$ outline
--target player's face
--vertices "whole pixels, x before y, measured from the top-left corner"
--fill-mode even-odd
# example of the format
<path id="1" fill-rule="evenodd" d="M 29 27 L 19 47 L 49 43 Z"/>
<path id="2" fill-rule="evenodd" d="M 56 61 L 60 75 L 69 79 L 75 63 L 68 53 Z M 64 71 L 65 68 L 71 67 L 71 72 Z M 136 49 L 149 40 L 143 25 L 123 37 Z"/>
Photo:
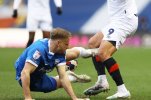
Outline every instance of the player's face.
<path id="1" fill-rule="evenodd" d="M 68 49 L 69 43 L 69 39 L 63 39 L 65 40 L 60 40 L 58 46 L 58 51 L 59 53 L 63 53 L 67 50 L 65 49 Z"/>

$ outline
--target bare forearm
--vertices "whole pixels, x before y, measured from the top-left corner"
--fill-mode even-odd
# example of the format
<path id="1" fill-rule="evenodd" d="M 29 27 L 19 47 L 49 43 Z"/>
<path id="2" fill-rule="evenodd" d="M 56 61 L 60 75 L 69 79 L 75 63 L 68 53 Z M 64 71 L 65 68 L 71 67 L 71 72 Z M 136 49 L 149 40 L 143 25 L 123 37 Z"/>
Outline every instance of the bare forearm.
<path id="1" fill-rule="evenodd" d="M 21 77 L 22 84 L 23 90 L 24 95 L 25 99 L 32 99 L 30 92 L 30 87 L 29 89 L 30 85 L 30 74 L 28 74 L 24 72 L 22 72 Z"/>
<path id="2" fill-rule="evenodd" d="M 76 95 L 75 95 L 70 82 L 67 78 L 64 77 L 64 78 L 60 80 L 63 87 L 72 99 L 73 100 L 75 100 L 77 98 Z"/>

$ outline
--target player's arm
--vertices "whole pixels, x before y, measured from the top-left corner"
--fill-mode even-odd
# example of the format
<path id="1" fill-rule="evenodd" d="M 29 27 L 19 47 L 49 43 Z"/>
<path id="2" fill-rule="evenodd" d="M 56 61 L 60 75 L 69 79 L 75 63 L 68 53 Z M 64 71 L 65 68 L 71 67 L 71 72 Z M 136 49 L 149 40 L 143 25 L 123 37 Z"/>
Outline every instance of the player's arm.
<path id="1" fill-rule="evenodd" d="M 26 62 L 24 67 L 21 73 L 21 78 L 23 90 L 24 95 L 25 99 L 26 100 L 26 99 L 31 100 L 32 100 L 31 94 L 30 91 L 30 74 L 37 68 L 35 66 L 27 62 Z"/>
<path id="2" fill-rule="evenodd" d="M 66 52 L 66 59 L 67 61 L 75 59 L 79 57 L 87 58 L 90 57 L 94 56 L 98 54 L 98 48 L 90 49 L 86 49 L 82 47 L 74 47 L 70 49 L 67 49 Z"/>
<path id="3" fill-rule="evenodd" d="M 67 76 L 65 68 L 67 66 L 63 65 L 61 65 L 57 67 L 57 69 L 60 81 L 62 86 L 68 94 L 72 99 L 73 100 L 77 100 L 77 99 L 76 95 L 75 95 L 70 82 Z"/>
<path id="4" fill-rule="evenodd" d="M 57 14 L 60 15 L 62 14 L 62 0 L 54 0 L 54 2 L 57 8 Z"/>
<path id="5" fill-rule="evenodd" d="M 18 16 L 18 8 L 21 2 L 21 0 L 14 0 L 13 9 L 13 13 L 12 17 L 15 18 L 19 17 Z"/>

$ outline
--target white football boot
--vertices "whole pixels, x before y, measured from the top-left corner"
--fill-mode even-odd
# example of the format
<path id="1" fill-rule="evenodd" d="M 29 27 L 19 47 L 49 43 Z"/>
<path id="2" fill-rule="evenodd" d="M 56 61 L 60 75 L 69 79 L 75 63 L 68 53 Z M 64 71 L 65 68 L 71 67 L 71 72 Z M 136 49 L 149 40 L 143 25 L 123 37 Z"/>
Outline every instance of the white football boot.
<path id="1" fill-rule="evenodd" d="M 120 99 L 129 99 L 131 96 L 129 91 L 125 91 L 127 92 L 118 92 L 113 95 L 106 98 L 107 100 Z"/>
<path id="2" fill-rule="evenodd" d="M 67 72 L 68 77 L 73 77 L 75 79 L 71 82 L 75 82 L 86 83 L 91 81 L 91 80 L 90 76 L 83 74 L 78 75 L 71 71 L 67 71 L 66 74 Z"/>

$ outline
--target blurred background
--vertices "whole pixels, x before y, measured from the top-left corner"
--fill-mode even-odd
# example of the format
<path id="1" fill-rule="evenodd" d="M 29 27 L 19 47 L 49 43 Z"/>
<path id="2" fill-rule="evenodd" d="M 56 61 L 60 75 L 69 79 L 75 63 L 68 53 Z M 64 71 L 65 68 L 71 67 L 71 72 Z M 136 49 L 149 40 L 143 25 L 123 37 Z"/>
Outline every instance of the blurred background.
<path id="1" fill-rule="evenodd" d="M 88 42 L 88 39 L 96 32 L 100 31 L 103 26 L 109 21 L 108 18 L 107 11 L 106 0 L 63 0 L 63 14 L 59 17 L 56 13 L 56 8 L 54 4 L 53 0 L 50 0 L 51 10 L 53 21 L 53 27 L 61 27 L 66 29 L 72 32 L 73 36 L 70 42 L 72 46 L 86 46 Z M 27 2 L 27 0 L 22 0 L 22 2 L 18 10 L 19 16 L 16 20 L 11 17 L 13 12 L 13 4 L 14 0 L 0 0 L 0 46 L 1 48 L 8 47 L 24 48 L 27 42 L 28 38 L 28 32 L 26 29 Z M 138 29 L 135 35 L 130 38 L 128 38 L 124 45 L 124 46 L 141 47 L 151 47 L 151 14 L 150 16 L 151 10 L 151 0 L 135 0 L 137 4 L 138 10 L 139 20 L 139 24 Z M 36 40 L 42 37 L 41 31 L 39 30 L 38 29 L 35 39 Z"/>

